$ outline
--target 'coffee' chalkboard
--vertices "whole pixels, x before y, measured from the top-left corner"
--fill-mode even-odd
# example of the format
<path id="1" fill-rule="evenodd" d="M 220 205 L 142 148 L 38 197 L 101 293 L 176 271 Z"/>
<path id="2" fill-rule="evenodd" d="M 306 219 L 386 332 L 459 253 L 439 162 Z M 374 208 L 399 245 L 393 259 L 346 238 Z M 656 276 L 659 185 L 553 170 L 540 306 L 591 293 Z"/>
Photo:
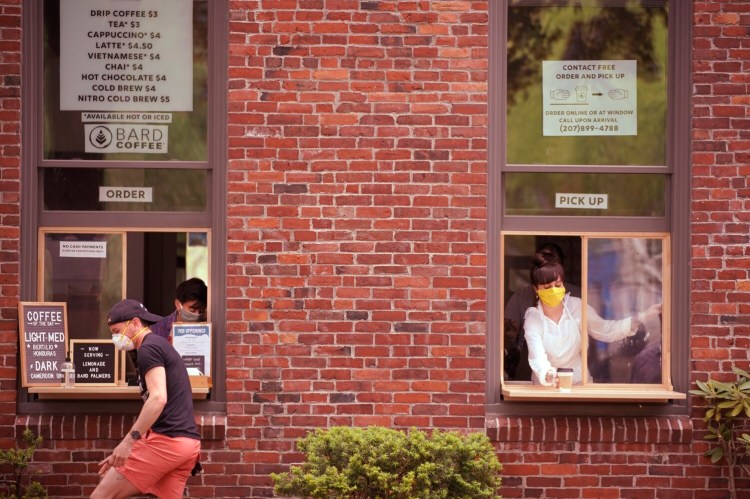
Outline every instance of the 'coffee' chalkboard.
<path id="1" fill-rule="evenodd" d="M 116 376 L 119 357 L 111 340 L 71 340 L 72 359 L 75 366 L 75 384 L 116 386 Z"/>
<path id="2" fill-rule="evenodd" d="M 22 382 L 23 387 L 38 386 L 61 385 L 60 364 L 65 360 L 67 341 L 67 315 L 66 302 L 18 302 Z"/>

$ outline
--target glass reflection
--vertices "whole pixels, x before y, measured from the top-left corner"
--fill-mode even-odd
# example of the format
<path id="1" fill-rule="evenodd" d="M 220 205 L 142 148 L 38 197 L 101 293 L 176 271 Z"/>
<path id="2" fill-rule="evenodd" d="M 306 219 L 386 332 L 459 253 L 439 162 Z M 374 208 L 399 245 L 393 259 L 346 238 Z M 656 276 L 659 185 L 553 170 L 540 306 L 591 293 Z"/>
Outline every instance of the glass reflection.
<path id="1" fill-rule="evenodd" d="M 505 203 L 504 209 L 506 215 L 521 216 L 612 216 L 661 217 L 665 216 L 666 179 L 664 175 L 654 174 L 607 174 L 603 173 L 589 174 L 554 173 L 506 173 L 504 177 Z M 592 194 L 592 197 L 572 208 L 572 202 L 562 206 L 557 205 L 557 194 Z M 600 207 L 589 204 L 604 198 L 604 202 Z"/>
<path id="2" fill-rule="evenodd" d="M 208 59 L 208 0 L 193 0 L 193 41 L 192 60 L 182 61 L 193 66 L 193 110 L 165 113 L 171 115 L 171 122 L 166 123 L 168 140 L 167 151 L 162 154 L 140 152 L 116 153 L 97 153 L 85 152 L 85 124 L 82 120 L 82 111 L 61 111 L 60 100 L 60 0 L 43 1 L 44 15 L 44 47 L 43 90 L 44 116 L 43 125 L 44 159 L 135 160 L 154 161 L 158 160 L 207 161 Z M 166 33 L 173 28 L 167 18 L 160 26 L 160 32 Z M 153 112 L 159 112 L 158 104 L 154 104 Z"/>
<path id="3" fill-rule="evenodd" d="M 61 233 L 47 233 L 44 237 L 43 301 L 67 302 L 69 338 L 82 339 L 106 339 L 110 338 L 106 325 L 106 315 L 112 304 L 122 299 L 123 267 L 123 234 Z"/>
<path id="4" fill-rule="evenodd" d="M 612 165 L 664 165 L 666 161 L 667 54 L 668 19 L 666 1 L 646 2 L 609 2 L 605 8 L 597 2 L 561 1 L 554 5 L 532 6 L 520 1 L 511 3 L 508 14 L 507 83 L 507 164 Z M 542 135 L 543 125 L 542 66 L 544 61 L 635 61 L 637 70 L 637 135 L 592 136 L 576 135 L 563 137 Z"/>
<path id="5" fill-rule="evenodd" d="M 604 238 L 589 240 L 587 292 L 589 304 L 605 319 L 616 319 L 624 317 L 637 317 L 641 319 L 635 335 L 620 341 L 607 344 L 591 339 L 589 343 L 589 371 L 595 383 L 661 383 L 662 314 L 643 314 L 648 308 L 662 303 L 663 297 L 662 259 L 664 242 L 660 239 L 634 238 Z"/>
<path id="6" fill-rule="evenodd" d="M 207 210 L 208 172 L 204 170 L 170 169 L 102 169 L 80 168 L 42 168 L 44 187 L 44 209 L 54 211 L 139 211 L 143 212 L 164 211 L 188 211 L 201 212 Z M 103 198 L 99 189 L 109 187 L 130 190 L 144 188 L 150 189 L 151 199 L 142 201 L 119 201 Z"/>

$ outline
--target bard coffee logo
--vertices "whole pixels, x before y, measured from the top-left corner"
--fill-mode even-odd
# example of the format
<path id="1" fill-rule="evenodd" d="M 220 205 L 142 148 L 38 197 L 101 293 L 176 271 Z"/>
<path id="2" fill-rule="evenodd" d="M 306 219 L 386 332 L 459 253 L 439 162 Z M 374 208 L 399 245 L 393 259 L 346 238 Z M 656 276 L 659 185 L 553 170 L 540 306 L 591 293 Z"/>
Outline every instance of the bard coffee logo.
<path id="1" fill-rule="evenodd" d="M 86 137 L 85 152 L 90 153 L 130 153 L 153 154 L 166 154 L 168 149 L 168 126 L 136 123 L 109 123 L 105 124 L 91 124 L 84 125 Z"/>
<path id="2" fill-rule="evenodd" d="M 89 144 L 93 147 L 97 149 L 105 149 L 111 144 L 113 139 L 113 135 L 109 128 L 105 126 L 94 126 L 90 131 L 88 135 Z"/>

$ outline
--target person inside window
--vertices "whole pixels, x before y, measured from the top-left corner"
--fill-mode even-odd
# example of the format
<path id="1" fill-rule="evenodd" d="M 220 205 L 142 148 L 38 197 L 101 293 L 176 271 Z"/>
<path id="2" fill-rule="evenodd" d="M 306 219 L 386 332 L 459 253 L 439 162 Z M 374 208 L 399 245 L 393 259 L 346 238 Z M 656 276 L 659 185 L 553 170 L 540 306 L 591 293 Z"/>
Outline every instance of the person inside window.
<path id="1" fill-rule="evenodd" d="M 537 299 L 537 304 L 527 309 L 524 319 L 524 333 L 528 349 L 528 358 L 532 373 L 532 382 L 547 386 L 554 385 L 558 368 L 573 368 L 573 384 L 581 384 L 582 380 L 581 333 L 583 301 L 567 293 L 564 284 L 564 271 L 558 257 L 551 250 L 543 250 L 536 253 L 533 260 L 531 272 L 531 280 Z M 607 343 L 633 336 L 639 331 L 644 332 L 642 325 L 653 316 L 661 313 L 661 304 L 656 304 L 633 317 L 629 317 L 619 320 L 606 320 L 600 317 L 592 307 L 587 307 L 587 324 L 588 332 L 593 338 Z"/>
<path id="2" fill-rule="evenodd" d="M 504 314 L 504 331 L 505 369 L 508 379 L 519 381 L 530 381 L 532 373 L 528 361 L 528 349 L 524 333 L 524 317 L 527 309 L 534 306 L 537 301 L 535 287 L 531 284 L 522 287 L 512 294 L 505 307 Z M 545 252 L 551 262 L 554 258 L 564 269 L 564 253 L 561 247 L 554 242 L 548 241 L 538 247 L 537 252 Z M 567 289 L 572 296 L 580 297 L 580 287 L 567 282 Z"/>
<path id="3" fill-rule="evenodd" d="M 202 322 L 206 320 L 207 300 L 207 287 L 203 280 L 194 277 L 179 284 L 176 289 L 175 311 L 162 319 L 150 328 L 157 335 L 171 340 L 172 326 L 174 322 Z"/>

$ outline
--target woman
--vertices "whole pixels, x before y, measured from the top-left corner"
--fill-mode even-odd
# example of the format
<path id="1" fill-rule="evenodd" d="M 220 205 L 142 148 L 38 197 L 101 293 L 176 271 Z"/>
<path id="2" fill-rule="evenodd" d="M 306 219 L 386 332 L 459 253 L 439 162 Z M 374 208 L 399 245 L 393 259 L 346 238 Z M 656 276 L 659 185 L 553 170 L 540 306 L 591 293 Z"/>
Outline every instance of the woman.
<path id="1" fill-rule="evenodd" d="M 573 384 L 581 384 L 582 378 L 581 337 L 582 309 L 582 300 L 566 293 L 563 281 L 564 271 L 557 257 L 550 251 L 544 250 L 537 253 L 534 257 L 531 273 L 531 281 L 538 299 L 535 307 L 528 308 L 525 314 L 524 324 L 525 334 L 529 352 L 529 363 L 533 371 L 532 382 L 548 386 L 555 384 L 557 368 L 573 368 Z M 634 317 L 630 317 L 620 320 L 604 320 L 589 306 L 587 310 L 587 323 L 588 333 L 596 339 L 605 342 L 612 342 L 634 335 L 649 316 L 661 313 L 661 304 L 657 304 Z"/>

